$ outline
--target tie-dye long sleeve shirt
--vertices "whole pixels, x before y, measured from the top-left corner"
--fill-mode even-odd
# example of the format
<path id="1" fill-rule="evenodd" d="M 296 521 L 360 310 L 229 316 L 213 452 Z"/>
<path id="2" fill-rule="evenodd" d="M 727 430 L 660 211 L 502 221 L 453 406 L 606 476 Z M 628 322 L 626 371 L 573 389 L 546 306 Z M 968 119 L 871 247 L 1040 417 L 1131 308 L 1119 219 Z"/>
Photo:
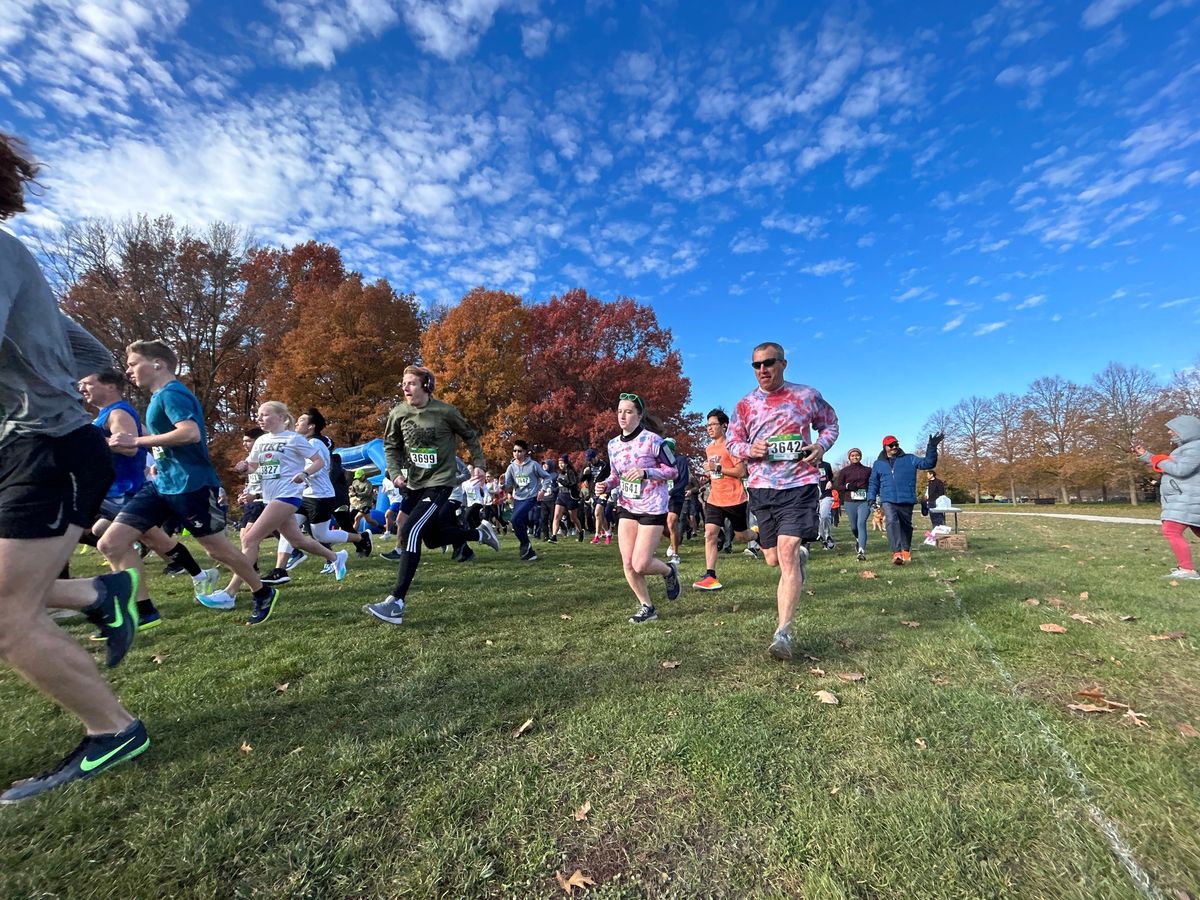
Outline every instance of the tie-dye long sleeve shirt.
<path id="1" fill-rule="evenodd" d="M 662 437 L 643 428 L 627 438 L 623 436 L 613 438 L 608 445 L 611 474 L 605 483 L 610 489 L 620 484 L 619 506 L 634 515 L 658 515 L 668 512 L 668 482 L 676 476 L 676 469 L 671 451 L 664 446 Z M 645 469 L 646 477 L 641 480 L 632 480 L 625 476 L 641 472 Z"/>
<path id="2" fill-rule="evenodd" d="M 746 461 L 749 476 L 748 487 L 780 490 L 819 483 L 820 472 L 818 468 L 802 460 L 801 447 L 816 442 L 828 452 L 840 433 L 836 412 L 813 387 L 785 381 L 779 389 L 769 393 L 757 388 L 737 403 L 728 429 L 726 442 L 730 454 Z M 750 446 L 757 440 L 766 440 L 769 446 L 768 457 L 761 459 L 750 459 Z"/>

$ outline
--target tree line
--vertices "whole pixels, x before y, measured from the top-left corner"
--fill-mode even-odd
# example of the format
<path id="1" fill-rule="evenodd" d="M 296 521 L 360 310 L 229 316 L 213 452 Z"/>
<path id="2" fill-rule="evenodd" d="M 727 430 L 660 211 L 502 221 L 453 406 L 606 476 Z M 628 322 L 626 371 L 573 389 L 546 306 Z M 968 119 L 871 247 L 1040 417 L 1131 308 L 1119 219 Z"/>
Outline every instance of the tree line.
<path id="1" fill-rule="evenodd" d="M 699 416 L 686 412 L 691 390 L 670 330 L 659 325 L 653 309 L 625 296 L 606 303 L 579 287 L 536 304 L 510 293 L 475 287 L 454 306 L 424 309 L 413 292 L 398 291 L 383 277 L 372 281 L 347 268 L 337 247 L 312 241 L 284 248 L 254 246 L 240 228 L 220 222 L 196 232 L 166 216 L 138 216 L 120 221 L 95 219 L 71 224 L 41 243 L 41 254 L 64 309 L 114 352 L 114 364 L 123 371 L 123 347 L 140 338 L 160 337 L 177 349 L 181 376 L 201 401 L 218 458 L 231 454 L 262 400 L 278 398 L 295 410 L 317 405 L 330 422 L 329 434 L 339 445 L 354 445 L 380 435 L 385 414 L 399 398 L 399 380 L 405 365 L 421 361 L 437 374 L 436 396 L 454 404 L 484 432 L 484 449 L 493 466 L 507 465 L 513 438 L 524 437 L 540 450 L 573 453 L 602 444 L 615 433 L 613 410 L 620 391 L 638 391 L 687 454 L 704 445 Z"/>
<path id="2" fill-rule="evenodd" d="M 1153 473 L 1129 452 L 1132 444 L 1143 443 L 1154 452 L 1169 452 L 1165 422 L 1180 414 L 1200 415 L 1200 356 L 1193 365 L 1174 372 L 1165 382 L 1148 369 L 1112 362 L 1082 385 L 1056 375 L 1036 379 L 1023 394 L 1001 393 L 993 397 L 968 396 L 949 409 L 938 409 L 926 422 L 926 432 L 943 431 L 947 437 L 937 471 L 949 485 L 978 502 L 986 495 L 1005 495 L 1010 498 L 1051 496 L 1066 503 L 1088 491 L 1100 500 L 1127 498 L 1136 505 L 1150 489 Z"/>

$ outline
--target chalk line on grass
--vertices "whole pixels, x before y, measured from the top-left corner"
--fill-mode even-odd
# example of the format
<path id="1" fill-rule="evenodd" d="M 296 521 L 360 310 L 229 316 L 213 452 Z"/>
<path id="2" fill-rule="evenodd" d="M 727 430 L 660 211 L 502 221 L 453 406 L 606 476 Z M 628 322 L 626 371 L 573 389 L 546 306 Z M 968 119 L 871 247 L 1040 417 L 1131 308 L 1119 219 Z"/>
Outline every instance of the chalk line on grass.
<path id="1" fill-rule="evenodd" d="M 1011 695 L 1018 700 L 1027 717 L 1033 722 L 1044 741 L 1059 757 L 1065 773 L 1075 789 L 1076 794 L 1096 826 L 1104 836 L 1110 850 L 1123 866 L 1135 886 L 1143 896 L 1152 900 L 1165 900 L 1164 896 L 1154 884 L 1148 872 L 1140 866 L 1129 847 L 1122 838 L 1115 822 L 1104 813 L 1095 800 L 1095 793 L 1086 780 L 1074 759 L 1041 715 L 1018 690 L 1016 681 L 1000 659 L 993 642 L 963 606 L 961 597 L 948 581 L 939 579 L 954 598 L 955 608 L 971 630 L 985 644 L 991 664 L 1009 689 Z"/>

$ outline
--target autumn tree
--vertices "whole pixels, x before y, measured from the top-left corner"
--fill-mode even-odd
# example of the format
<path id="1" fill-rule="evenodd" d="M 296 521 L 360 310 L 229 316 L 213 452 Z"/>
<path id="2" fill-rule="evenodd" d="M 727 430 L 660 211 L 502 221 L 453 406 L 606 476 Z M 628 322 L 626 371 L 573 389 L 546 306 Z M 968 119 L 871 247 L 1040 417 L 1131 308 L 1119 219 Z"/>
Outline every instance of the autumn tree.
<path id="1" fill-rule="evenodd" d="M 1026 410 L 1025 425 L 1041 451 L 1041 461 L 1046 473 L 1053 475 L 1063 503 L 1071 502 L 1068 486 L 1073 475 L 1082 467 L 1085 435 L 1092 411 L 1091 394 L 1086 388 L 1058 376 L 1038 378 L 1031 385 L 1025 399 Z"/>
<path id="2" fill-rule="evenodd" d="M 335 285 L 321 279 L 298 285 L 294 291 L 294 325 L 272 350 L 265 396 L 258 399 L 280 399 L 297 411 L 310 406 L 319 407 L 330 423 L 330 435 L 346 446 L 380 436 L 384 415 L 397 399 L 403 366 L 418 358 L 421 336 L 417 302 L 412 294 L 398 294 L 383 278 L 367 285 L 356 272 Z"/>
<path id="3" fill-rule="evenodd" d="M 635 392 L 645 400 L 649 412 L 658 417 L 668 435 L 677 437 L 681 453 L 693 457 L 701 446 L 699 414 L 683 412 L 690 395 L 690 380 L 683 376 L 681 355 L 673 346 L 671 331 L 660 326 L 652 308 L 625 297 L 606 303 L 580 289 L 574 289 L 531 308 L 529 375 L 533 401 L 529 411 L 529 433 L 534 442 L 571 452 L 592 446 L 603 447 L 616 432 L 615 409 L 621 392 Z"/>
<path id="4" fill-rule="evenodd" d="M 530 313 L 519 296 L 505 292 L 477 287 L 466 294 L 456 306 L 441 309 L 428 326 L 421 341 L 421 357 L 435 373 L 437 380 L 437 395 L 456 406 L 465 417 L 481 429 L 484 454 L 497 466 L 508 465 L 512 440 L 527 434 L 531 396 L 529 379 Z"/>
<path id="5" fill-rule="evenodd" d="M 1145 466 L 1130 453 L 1130 449 L 1155 422 L 1161 407 L 1162 389 L 1153 373 L 1138 366 L 1127 366 L 1113 362 L 1092 378 L 1097 407 L 1093 420 L 1095 441 L 1104 464 L 1104 474 L 1117 473 L 1123 476 L 1131 502 L 1138 505 L 1138 483 L 1145 470 Z"/>
<path id="6" fill-rule="evenodd" d="M 1164 412 L 1169 413 L 1168 418 L 1183 414 L 1200 416 L 1200 356 L 1198 356 L 1191 366 L 1174 372 L 1163 397 Z"/>
<path id="7" fill-rule="evenodd" d="M 993 414 L 989 400 L 973 395 L 956 404 L 950 411 L 952 441 L 951 452 L 962 459 L 970 471 L 975 503 L 980 503 L 985 474 L 988 470 L 992 436 L 991 425 Z"/>
<path id="8" fill-rule="evenodd" d="M 1015 502 L 1019 496 L 1017 488 L 1018 467 L 1027 454 L 1028 440 L 1022 429 L 1025 406 L 1022 396 L 1009 393 L 1000 393 L 990 401 L 991 421 L 989 427 L 993 442 L 992 451 L 1007 481 L 1009 499 Z"/>

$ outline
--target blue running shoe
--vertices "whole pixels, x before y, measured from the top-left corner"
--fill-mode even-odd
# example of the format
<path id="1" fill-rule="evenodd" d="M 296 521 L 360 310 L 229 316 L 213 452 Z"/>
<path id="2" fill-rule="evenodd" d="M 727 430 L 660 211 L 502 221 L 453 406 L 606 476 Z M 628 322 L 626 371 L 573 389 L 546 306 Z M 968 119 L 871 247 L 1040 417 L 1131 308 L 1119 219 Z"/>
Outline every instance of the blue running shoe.
<path id="1" fill-rule="evenodd" d="M 38 776 L 16 782 L 0 795 L 0 804 L 8 805 L 17 803 L 74 781 L 90 779 L 117 765 L 135 758 L 151 746 L 144 724 L 136 719 L 128 728 L 118 733 L 87 736 L 57 767 Z"/>

